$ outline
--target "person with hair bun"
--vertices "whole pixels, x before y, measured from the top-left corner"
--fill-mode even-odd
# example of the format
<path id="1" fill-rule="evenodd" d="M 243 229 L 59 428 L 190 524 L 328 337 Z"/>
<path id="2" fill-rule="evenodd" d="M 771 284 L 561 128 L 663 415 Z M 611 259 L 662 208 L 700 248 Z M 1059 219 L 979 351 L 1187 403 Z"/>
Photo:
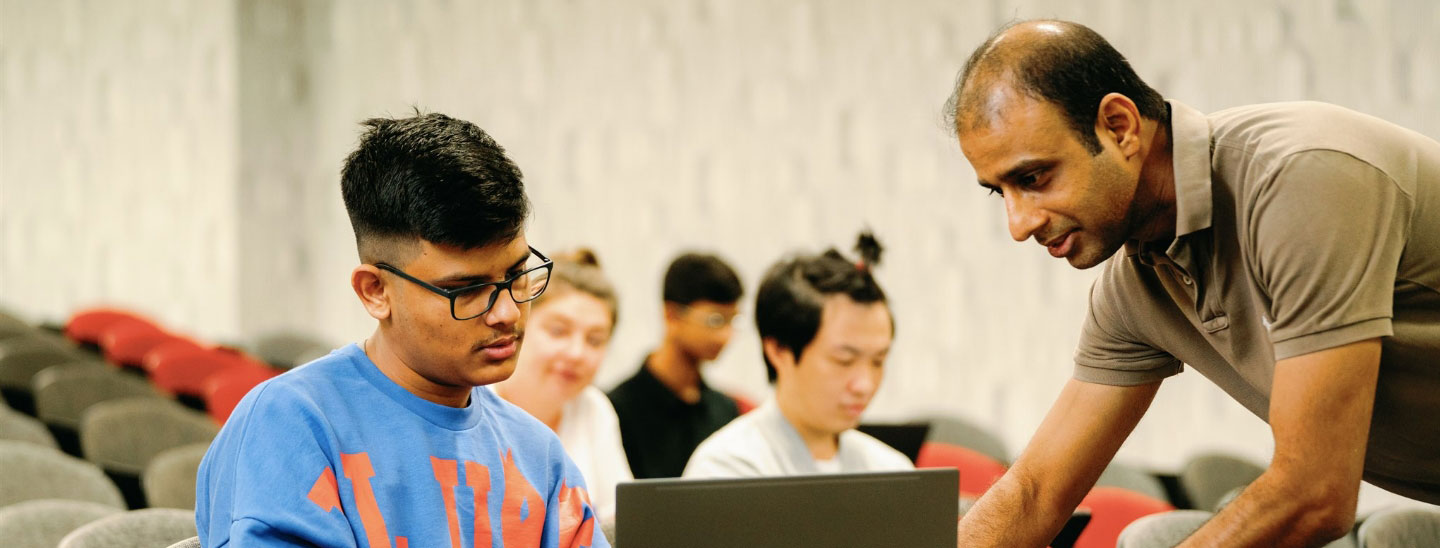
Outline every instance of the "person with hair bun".
<path id="1" fill-rule="evenodd" d="M 885 294 L 873 276 L 883 249 L 873 235 L 865 231 L 857 240 L 858 259 L 849 259 L 833 248 L 819 255 L 796 255 L 782 260 L 768 270 L 757 292 L 755 315 L 767 371 L 775 387 L 774 397 L 753 411 L 737 419 L 701 443 L 687 465 L 683 477 L 698 478 L 772 476 L 900 470 L 914 468 L 907 457 L 882 442 L 854 429 L 883 380 L 885 360 L 896 332 Z"/>
<path id="2" fill-rule="evenodd" d="M 602 528 L 609 530 L 615 519 L 615 484 L 633 479 L 621 441 L 618 419 L 609 399 L 592 382 L 604 357 L 618 318 L 618 304 L 614 287 L 604 275 L 593 252 L 584 248 L 565 254 L 557 254 L 548 290 L 532 304 L 530 324 L 515 372 L 509 379 L 493 386 L 498 395 L 529 413 L 556 432 L 564 448 L 584 476 Z"/>

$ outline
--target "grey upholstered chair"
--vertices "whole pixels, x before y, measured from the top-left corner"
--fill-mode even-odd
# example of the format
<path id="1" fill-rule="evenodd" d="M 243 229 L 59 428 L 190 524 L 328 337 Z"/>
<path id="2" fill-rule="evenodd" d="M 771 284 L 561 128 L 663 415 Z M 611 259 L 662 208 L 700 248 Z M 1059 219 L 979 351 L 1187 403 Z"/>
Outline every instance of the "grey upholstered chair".
<path id="1" fill-rule="evenodd" d="M 165 548 L 203 548 L 197 535 L 171 545 Z"/>
<path id="2" fill-rule="evenodd" d="M 927 440 L 947 443 L 964 447 L 981 453 L 1007 465 L 1012 461 L 1009 452 L 1002 439 L 983 427 L 961 418 L 945 415 L 934 415 L 926 419 L 930 424 Z"/>
<path id="3" fill-rule="evenodd" d="M 92 502 L 56 499 L 40 499 L 13 504 L 0 509 L 0 536 L 6 548 L 54 548 L 67 534 L 84 525 L 110 515 L 124 511 L 112 506 Z"/>
<path id="4" fill-rule="evenodd" d="M 53 449 L 60 448 L 53 436 L 43 423 L 32 417 L 7 408 L 0 408 L 0 440 L 17 441 L 27 442 Z"/>
<path id="5" fill-rule="evenodd" d="M 154 506 L 145 499 L 140 474 L 155 456 L 168 449 L 194 443 L 208 443 L 218 432 L 218 428 L 205 414 L 184 407 L 173 401 L 152 397 L 136 397 L 103 401 L 92 406 L 85 412 L 79 431 L 80 445 L 84 458 L 98 465 L 107 472 L 121 490 L 130 508 Z"/>
<path id="6" fill-rule="evenodd" d="M 13 408 L 27 414 L 35 414 L 32 383 L 34 376 L 39 372 L 54 365 L 73 362 L 87 362 L 98 367 L 99 363 L 95 357 L 86 355 L 78 349 L 39 335 L 26 335 L 0 341 L 0 392 Z"/>
<path id="7" fill-rule="evenodd" d="M 194 511 L 166 508 L 152 508 L 131 511 L 106 517 L 78 528 L 62 539 L 58 548 L 154 548 L 165 547 L 197 535 Z"/>
<path id="8" fill-rule="evenodd" d="M 249 345 L 253 353 L 264 361 L 277 368 L 288 369 L 326 355 L 336 347 L 317 336 L 303 333 L 286 331 L 271 333 L 258 337 Z"/>
<path id="9" fill-rule="evenodd" d="M 156 455 L 147 466 L 141 476 L 145 499 L 151 507 L 163 507 L 187 509 L 193 509 L 196 501 L 196 488 L 198 468 L 209 446 L 208 442 L 185 445 L 169 449 Z"/>
<path id="10" fill-rule="evenodd" d="M 196 443 L 208 444 L 218 432 L 218 427 L 204 414 L 184 407 L 170 400 L 148 397 L 109 400 L 95 404 L 86 412 L 80 426 L 81 445 L 86 459 L 106 469 L 136 475 L 140 474 L 155 456 L 168 449 Z"/>
<path id="11" fill-rule="evenodd" d="M 1187 461 L 1179 475 L 1179 481 L 1194 508 L 1209 511 L 1215 511 L 1225 495 L 1235 489 L 1249 485 L 1265 471 L 1264 467 L 1242 458 L 1224 454 L 1210 453 L 1196 456 Z"/>
<path id="12" fill-rule="evenodd" d="M 1198 510 L 1177 510 L 1143 517 L 1131 523 L 1122 530 L 1117 542 L 1117 548 L 1170 548 L 1179 544 L 1214 515 L 1210 512 Z"/>
<path id="13" fill-rule="evenodd" d="M 1358 531 L 1358 544 L 1360 548 L 1392 548 L 1430 546 L 1440 546 L 1440 509 L 1419 507 L 1382 510 L 1371 515 L 1362 523 Z"/>
<path id="14" fill-rule="evenodd" d="M 121 493 L 101 469 L 93 464 L 52 449 L 25 442 L 11 441 L 0 441 L 0 487 L 0 507 L 29 500 L 44 499 L 61 499 L 89 501 L 112 506 L 118 509 L 125 509 Z"/>
<path id="15" fill-rule="evenodd" d="M 1159 500 L 1168 501 L 1170 495 L 1166 492 L 1163 482 L 1156 476 L 1139 468 L 1122 463 L 1112 462 L 1102 473 L 1095 486 L 1104 486 L 1117 487 L 1144 494 Z"/>
<path id="16" fill-rule="evenodd" d="M 35 375 L 33 386 L 37 418 L 46 423 L 56 437 L 62 449 L 72 454 L 82 455 L 78 437 L 78 430 L 85 411 L 95 404 L 109 400 L 133 397 L 163 397 L 146 380 L 102 366 L 97 368 L 87 365 L 70 364 L 48 368 Z"/>

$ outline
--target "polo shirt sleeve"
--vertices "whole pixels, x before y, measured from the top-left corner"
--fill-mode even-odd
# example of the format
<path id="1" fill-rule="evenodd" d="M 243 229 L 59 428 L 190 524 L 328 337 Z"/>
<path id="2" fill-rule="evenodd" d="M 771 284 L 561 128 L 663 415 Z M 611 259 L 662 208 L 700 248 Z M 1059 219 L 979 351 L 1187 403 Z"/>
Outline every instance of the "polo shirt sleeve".
<path id="1" fill-rule="evenodd" d="M 1330 150 L 1311 150 L 1288 155 L 1269 183 L 1256 188 L 1245 238 L 1253 251 L 1252 274 L 1270 300 L 1267 314 L 1276 361 L 1363 340 L 1392 335 L 1392 305 L 1396 276 L 1413 212 L 1414 198 L 1382 170 L 1349 154 Z"/>
<path id="2" fill-rule="evenodd" d="M 1124 257 L 1115 259 L 1105 266 L 1105 273 L 1091 286 L 1089 307 L 1075 356 L 1075 369 L 1072 377 L 1083 382 L 1120 386 L 1132 386 L 1151 383 L 1179 373 L 1183 370 L 1183 364 L 1170 354 L 1154 347 L 1135 335 L 1127 320 L 1128 316 L 1120 312 L 1122 275 L 1116 269 L 1130 267 L 1119 260 Z"/>

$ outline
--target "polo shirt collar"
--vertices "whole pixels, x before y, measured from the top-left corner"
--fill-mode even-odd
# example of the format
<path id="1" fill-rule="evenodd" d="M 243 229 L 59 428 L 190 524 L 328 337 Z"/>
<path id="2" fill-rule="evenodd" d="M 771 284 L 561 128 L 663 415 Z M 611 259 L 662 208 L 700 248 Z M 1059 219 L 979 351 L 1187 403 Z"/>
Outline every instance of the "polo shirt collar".
<path id="1" fill-rule="evenodd" d="M 1204 114 L 1182 103 L 1172 101 L 1168 103 L 1170 115 L 1170 133 L 1176 205 L 1176 237 L 1166 252 L 1172 258 L 1182 253 L 1183 237 L 1212 227 L 1213 205 L 1211 171 L 1211 129 L 1208 120 Z M 1125 245 L 1128 256 L 1144 255 L 1142 247 L 1132 240 Z"/>
<path id="2" fill-rule="evenodd" d="M 1170 102 L 1172 151 L 1177 211 L 1176 234 L 1179 237 L 1210 228 L 1212 223 L 1211 130 L 1208 120 L 1203 113 L 1178 102 Z"/>

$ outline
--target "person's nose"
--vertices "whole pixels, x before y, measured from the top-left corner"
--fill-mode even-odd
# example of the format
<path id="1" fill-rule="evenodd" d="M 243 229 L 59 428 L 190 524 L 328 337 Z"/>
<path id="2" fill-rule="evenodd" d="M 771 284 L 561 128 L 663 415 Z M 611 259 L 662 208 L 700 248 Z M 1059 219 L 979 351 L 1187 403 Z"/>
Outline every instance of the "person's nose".
<path id="1" fill-rule="evenodd" d="M 582 358 L 586 350 L 586 343 L 583 336 L 572 336 L 566 342 L 562 354 L 566 359 L 574 360 L 578 360 Z"/>
<path id="2" fill-rule="evenodd" d="M 1010 234 L 1015 241 L 1022 242 L 1028 239 L 1045 224 L 1045 218 L 1042 210 L 1031 203 L 1031 199 L 1018 192 L 1006 192 L 1004 199 L 1006 210 L 1008 227 Z"/>
<path id="3" fill-rule="evenodd" d="M 868 367 L 857 367 L 856 372 L 851 378 L 849 383 L 849 388 L 853 394 L 864 398 L 868 398 L 872 396 L 878 388 L 880 380 L 880 375 L 877 369 L 873 370 Z"/>
<path id="4" fill-rule="evenodd" d="M 513 300 L 508 292 L 501 291 L 496 297 L 496 301 L 491 308 L 484 316 L 484 323 L 493 328 L 499 328 L 516 324 L 520 316 L 520 305 Z"/>

